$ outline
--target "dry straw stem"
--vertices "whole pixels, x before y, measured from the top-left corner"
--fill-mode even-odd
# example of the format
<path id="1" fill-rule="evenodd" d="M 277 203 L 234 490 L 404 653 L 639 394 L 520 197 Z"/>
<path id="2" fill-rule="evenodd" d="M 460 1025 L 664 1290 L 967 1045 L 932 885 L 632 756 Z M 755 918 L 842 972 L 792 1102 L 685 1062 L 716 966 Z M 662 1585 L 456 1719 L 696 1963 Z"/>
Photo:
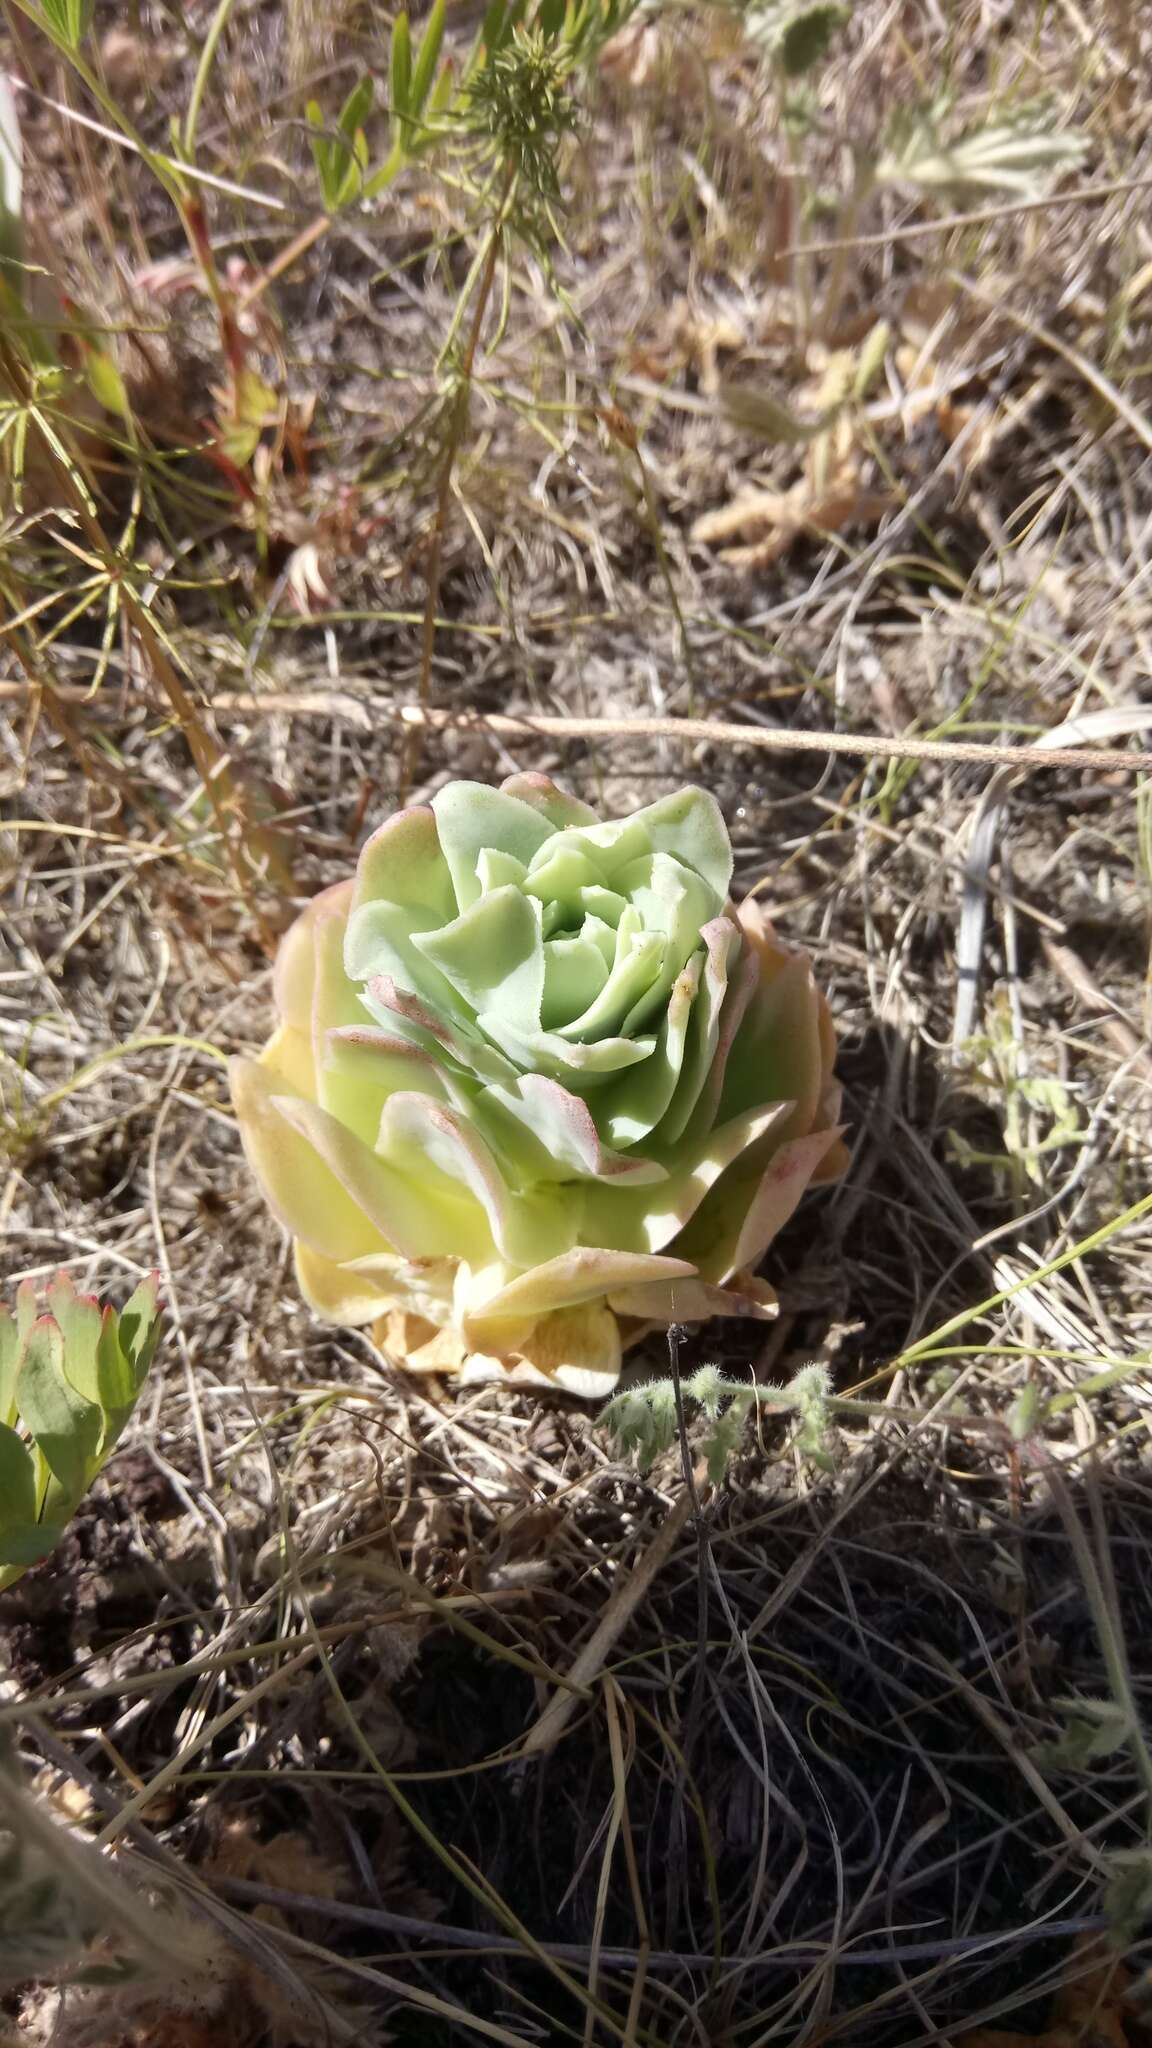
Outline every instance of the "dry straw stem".
<path id="1" fill-rule="evenodd" d="M 416 705 L 388 706 L 336 692 L 311 691 L 304 693 L 223 693 L 211 699 L 213 716 L 288 715 L 335 718 L 355 716 L 355 722 L 398 721 L 403 727 L 490 734 L 497 738 L 535 736 L 544 739 L 665 738 L 695 744 L 758 748 L 763 751 L 840 754 L 852 758 L 950 762 L 1009 767 L 1021 773 L 1056 767 L 1143 773 L 1152 772 L 1152 753 L 1133 750 L 1044 746 L 1039 739 L 1024 745 L 939 740 L 918 737 L 765 727 L 705 719 L 666 717 L 609 718 L 457 712 Z M 30 694 L 30 685 L 20 681 L 0 682 L 0 701 L 21 701 Z M 57 688 L 58 699 L 91 702 L 90 693 L 78 686 Z"/>
<path id="2" fill-rule="evenodd" d="M 893 244 L 994 223 L 1009 219 L 1152 189 L 1152 176 L 1137 179 L 1094 183 L 1066 192 L 940 216 L 866 234 L 790 245 L 779 252 L 779 259 L 889 247 Z"/>
<path id="3" fill-rule="evenodd" d="M 999 745 L 991 743 L 937 741 L 925 738 L 762 727 L 702 719 L 653 716 L 630 719 L 486 714 L 467 715 L 406 705 L 395 714 L 403 725 L 425 725 L 437 730 L 487 731 L 498 736 L 599 739 L 649 737 L 728 746 L 752 746 L 772 751 L 840 753 L 851 757 L 951 761 L 1014 767 L 1022 771 L 1046 767 L 1071 767 L 1146 772 L 1152 768 L 1152 754 L 1127 750 Z"/>

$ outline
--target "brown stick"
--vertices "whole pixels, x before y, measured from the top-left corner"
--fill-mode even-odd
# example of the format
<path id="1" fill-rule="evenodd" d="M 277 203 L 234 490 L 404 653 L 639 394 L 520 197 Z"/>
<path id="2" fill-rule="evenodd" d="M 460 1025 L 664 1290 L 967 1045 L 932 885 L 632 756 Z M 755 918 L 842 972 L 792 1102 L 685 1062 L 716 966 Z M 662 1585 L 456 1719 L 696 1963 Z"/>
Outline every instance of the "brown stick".
<path id="1" fill-rule="evenodd" d="M 857 759 L 887 758 L 1007 766 L 1022 774 L 1056 766 L 1138 774 L 1152 772 L 1152 754 L 1142 751 L 1090 748 L 1050 748 L 974 742 L 949 742 L 917 737 L 769 727 L 703 719 L 648 717 L 622 719 L 463 713 L 415 705 L 390 706 L 346 687 L 333 691 L 222 693 L 212 698 L 212 713 L 219 717 L 280 715 L 373 721 L 397 720 L 403 725 L 441 731 L 459 730 L 505 737 L 535 736 L 550 739 L 664 738 L 688 743 L 757 748 L 771 752 L 834 753 Z M 0 682 L 0 701 L 23 701 L 30 687 L 19 680 Z M 59 699 L 93 704 L 90 692 L 81 686 L 56 686 Z"/>
<path id="2" fill-rule="evenodd" d="M 404 725 L 422 725 L 438 731 L 460 729 L 503 736 L 534 735 L 552 738 L 666 738 L 695 743 L 758 747 L 781 752 L 838 753 L 853 757 L 948 761 L 1006 766 L 1022 771 L 1061 766 L 1144 772 L 1152 770 L 1152 753 L 1108 749 L 1039 747 L 970 742 L 948 742 L 914 736 L 865 735 L 756 726 L 701 719 L 647 716 L 634 719 L 576 718 L 553 716 L 520 717 L 502 714 L 466 714 L 420 706 L 402 706 L 396 714 Z"/>

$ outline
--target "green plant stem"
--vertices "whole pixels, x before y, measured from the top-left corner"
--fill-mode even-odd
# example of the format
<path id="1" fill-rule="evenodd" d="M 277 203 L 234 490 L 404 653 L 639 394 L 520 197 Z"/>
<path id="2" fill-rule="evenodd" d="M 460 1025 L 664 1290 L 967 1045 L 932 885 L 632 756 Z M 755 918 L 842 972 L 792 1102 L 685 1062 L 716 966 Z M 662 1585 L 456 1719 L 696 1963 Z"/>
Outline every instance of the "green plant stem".
<path id="1" fill-rule="evenodd" d="M 189 159 L 193 158 L 199 118 L 220 39 L 233 8 L 234 0 L 219 0 L 219 5 L 211 23 L 201 51 L 185 117 L 182 140 L 184 152 Z"/>
<path id="2" fill-rule="evenodd" d="M 894 1371 L 913 1362 L 942 1341 L 983 1315 L 1048 1279 L 1078 1259 L 1110 1242 L 1119 1232 L 1152 1212 L 1152 1194 L 1149 1194 L 1055 1259 L 1019 1281 L 961 1312 L 910 1346 L 893 1360 L 888 1370 Z"/>
<path id="3" fill-rule="evenodd" d="M 1044 1459 L 1043 1466 L 1046 1482 L 1065 1529 L 1092 1614 L 1113 1699 L 1123 1712 L 1127 1726 L 1126 1744 L 1145 1793 L 1145 1837 L 1152 1842 L 1152 1752 L 1145 1737 L 1120 1620 L 1115 1601 L 1107 1548 L 1107 1533 L 1103 1526 L 1095 1491 L 1097 1481 L 1094 1472 L 1088 1477 L 1099 1556 L 1095 1555 L 1063 1479 L 1054 1462 Z"/>
<path id="4" fill-rule="evenodd" d="M 73 69 L 114 130 L 118 131 L 152 171 L 172 199 L 178 203 L 181 189 L 179 170 L 167 157 L 151 148 L 80 54 L 54 26 L 34 0 L 10 0 L 10 4 L 49 39 L 59 54 Z"/>

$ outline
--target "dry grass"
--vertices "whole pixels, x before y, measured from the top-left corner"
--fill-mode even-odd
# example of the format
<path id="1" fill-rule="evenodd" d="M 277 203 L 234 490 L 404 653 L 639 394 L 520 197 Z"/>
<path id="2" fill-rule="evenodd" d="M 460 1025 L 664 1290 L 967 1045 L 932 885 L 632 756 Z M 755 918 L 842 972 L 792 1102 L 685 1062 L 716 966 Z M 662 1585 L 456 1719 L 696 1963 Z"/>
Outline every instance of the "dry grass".
<path id="1" fill-rule="evenodd" d="M 61 1266 L 111 1292 L 159 1266 L 173 1327 L 131 1440 L 54 1558 L 1 1598 L 4 1729 L 42 1807 L 116 1855 L 65 1868 L 23 1810 L 23 1870 L 0 1869 L 0 1961 L 32 1957 L 43 1987 L 11 1997 L 17 2037 L 104 2048 L 388 2039 L 917 2046 L 987 2023 L 1035 2034 L 1091 1934 L 1135 1935 L 1152 1819 L 1136 1725 L 1149 1686 L 1150 1014 L 1151 811 L 1141 756 L 1150 646 L 1152 44 L 1138 9 L 864 1 L 820 77 L 817 120 L 791 160 L 761 58 L 721 11 L 654 9 L 573 85 L 585 122 L 563 151 L 559 217 L 503 228 L 462 431 L 452 351 L 494 224 L 475 165 L 425 166 L 318 232 L 303 116 L 310 95 L 332 110 L 387 37 L 379 9 L 237 4 L 225 19 L 197 136 L 208 210 L 216 261 L 282 268 L 257 296 L 280 405 L 262 488 L 246 498 L 202 452 L 222 362 L 204 296 L 147 293 L 140 274 L 188 253 L 172 198 L 138 158 L 74 118 L 93 105 L 21 5 L 8 13 L 40 249 L 115 343 L 136 404 L 135 445 L 28 467 L 0 557 L 6 671 L 0 682 L 0 1262 L 7 1285 Z M 317 1326 L 296 1299 L 285 1248 L 241 1164 L 220 1058 L 266 1034 L 269 946 L 294 904 L 346 870 L 371 821 L 450 776 L 544 767 L 612 811 L 692 777 L 716 789 L 737 845 L 737 873 L 812 950 L 838 1019 L 855 1157 L 844 1183 L 809 1200 L 771 1254 L 779 1323 L 702 1331 L 683 1356 L 778 1380 L 814 1356 L 878 1407 L 838 1431 L 835 1474 L 817 1474 L 767 1422 L 696 1522 L 674 1458 L 641 1481 L 587 1411 L 488 1391 L 461 1397 L 399 1375 L 362 1337 Z M 895 110 L 948 86 L 959 127 L 1003 117 L 1043 91 L 1087 149 L 1053 201 L 924 199 L 894 188 L 853 209 L 853 165 Z M 185 114 L 211 15 L 145 7 L 97 44 L 111 98 L 154 149 Z M 552 1747 L 533 1755 L 529 1732 L 655 1542 L 679 1514 L 685 1524 Z M 879 374 L 818 442 L 764 430 L 763 396 L 812 425 L 878 318 L 891 329 Z M 1061 1700 L 1109 1698 L 1122 1717 L 1114 1749 L 1086 1758 Z M 131 1965 L 112 1989 L 69 1982 L 82 1946 Z M 1004 749 L 1061 730 L 1055 760 L 1004 765 Z M 43 1869 L 35 1951 L 18 1901 Z"/>

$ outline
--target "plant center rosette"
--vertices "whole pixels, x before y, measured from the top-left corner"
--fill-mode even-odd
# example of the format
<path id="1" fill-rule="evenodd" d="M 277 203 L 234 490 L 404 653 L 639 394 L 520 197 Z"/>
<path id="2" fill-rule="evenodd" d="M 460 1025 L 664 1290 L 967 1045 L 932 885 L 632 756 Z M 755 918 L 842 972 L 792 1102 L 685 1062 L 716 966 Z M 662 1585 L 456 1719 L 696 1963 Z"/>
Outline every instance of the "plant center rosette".
<path id="1" fill-rule="evenodd" d="M 364 846 L 354 876 L 319 895 L 284 937 L 274 975 L 280 1025 L 259 1059 L 232 1062 L 232 1091 L 248 1159 L 273 1210 L 293 1237 L 299 1286 L 313 1310 L 334 1323 L 372 1326 L 390 1353 L 413 1368 L 555 1386 L 588 1397 L 611 1391 L 625 1342 L 650 1327 L 723 1315 L 771 1315 L 775 1298 L 753 1271 L 807 1186 L 842 1171 L 832 1025 L 806 956 L 777 942 L 755 902 L 730 907 L 731 845 L 715 799 L 692 786 L 611 822 L 540 775 L 520 774 L 497 788 L 461 780 L 387 821 Z"/>

